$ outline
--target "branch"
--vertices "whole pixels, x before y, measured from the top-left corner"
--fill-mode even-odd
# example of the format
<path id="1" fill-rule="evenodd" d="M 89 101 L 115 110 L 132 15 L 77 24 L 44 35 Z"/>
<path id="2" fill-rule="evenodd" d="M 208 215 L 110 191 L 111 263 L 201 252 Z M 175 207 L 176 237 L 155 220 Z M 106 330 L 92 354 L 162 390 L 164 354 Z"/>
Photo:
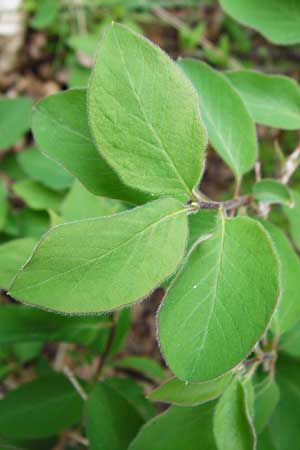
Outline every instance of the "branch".
<path id="1" fill-rule="evenodd" d="M 98 367 L 96 370 L 96 373 L 95 378 L 97 379 L 100 377 L 102 370 L 109 355 L 114 339 L 116 331 L 117 322 L 117 318 L 115 313 L 112 313 L 112 321 L 111 326 L 106 344 L 106 345 L 100 359 Z"/>
<path id="2" fill-rule="evenodd" d="M 244 196 L 242 196 L 238 198 L 222 202 L 208 201 L 197 200 L 196 202 L 192 204 L 197 210 L 204 209 L 215 210 L 222 209 L 226 211 L 238 208 L 239 207 L 245 205 L 249 205 L 252 199 L 252 196 L 248 195 Z"/>

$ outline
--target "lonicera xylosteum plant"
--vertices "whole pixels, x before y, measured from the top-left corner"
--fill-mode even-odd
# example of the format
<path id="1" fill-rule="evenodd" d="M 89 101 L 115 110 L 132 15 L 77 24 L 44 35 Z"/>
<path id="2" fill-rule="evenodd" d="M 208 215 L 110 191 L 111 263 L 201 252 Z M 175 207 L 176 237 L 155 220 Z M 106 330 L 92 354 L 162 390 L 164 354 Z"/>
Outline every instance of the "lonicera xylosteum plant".
<path id="1" fill-rule="evenodd" d="M 175 376 L 150 394 L 150 399 L 174 404 L 168 411 L 151 420 L 136 434 L 145 420 L 119 392 L 119 388 L 110 382 L 98 383 L 88 398 L 85 410 L 91 449 L 122 450 L 254 450 L 258 442 L 259 450 L 278 449 L 273 444 L 274 435 L 282 450 L 289 448 L 281 426 L 288 416 L 292 391 L 300 372 L 296 359 L 286 355 L 276 361 L 281 335 L 289 343 L 299 320 L 300 306 L 295 287 L 300 274 L 299 260 L 283 232 L 266 219 L 273 204 L 282 205 L 288 215 L 299 197 L 286 186 L 299 162 L 293 153 L 284 166 L 284 173 L 280 179 L 257 178 L 244 196 L 240 194 L 245 176 L 249 178 L 258 158 L 258 147 L 255 123 L 294 130 L 300 127 L 299 87 L 289 78 L 263 75 L 253 71 L 242 70 L 221 74 L 198 60 L 182 59 L 176 63 L 149 41 L 123 26 L 112 23 L 100 42 L 88 89 L 76 89 L 49 96 L 36 105 L 31 119 L 34 136 L 41 151 L 64 167 L 94 195 L 123 202 L 122 211 L 110 215 L 80 220 L 70 220 L 51 229 L 43 236 L 9 288 L 9 295 L 23 303 L 49 311 L 72 315 L 96 314 L 118 310 L 146 298 L 156 288 L 164 284 L 166 292 L 157 317 L 158 340 L 165 361 Z M 237 185 L 233 197 L 220 202 L 209 199 L 201 190 L 208 141 L 233 173 Z M 272 93 L 281 87 L 281 110 L 270 111 L 261 96 L 276 103 Z M 97 417 L 109 428 L 108 409 L 117 414 L 114 431 L 106 434 Z M 70 391 L 73 413 L 65 425 L 72 425 L 82 407 Z M 0 419 L 0 427 L 9 437 L 12 432 Z M 55 375 L 55 380 L 64 391 L 64 380 Z M 31 390 L 36 391 L 48 379 L 42 379 Z M 278 409 L 279 389 L 284 400 Z M 293 435 L 293 425 L 287 424 L 287 432 Z M 56 429 L 54 423 L 47 435 Z M 75 317 L 69 320 L 88 320 Z"/>

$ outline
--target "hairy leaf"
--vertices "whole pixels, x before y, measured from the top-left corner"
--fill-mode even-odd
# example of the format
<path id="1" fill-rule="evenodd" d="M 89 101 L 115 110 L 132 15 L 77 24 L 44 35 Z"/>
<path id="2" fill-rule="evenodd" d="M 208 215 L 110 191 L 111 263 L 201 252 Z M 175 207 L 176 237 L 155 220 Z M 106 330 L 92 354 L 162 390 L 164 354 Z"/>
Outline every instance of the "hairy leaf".
<path id="1" fill-rule="evenodd" d="M 192 197 L 192 190 L 198 183 L 203 170 L 206 139 L 200 116 L 196 92 L 190 82 L 172 60 L 155 45 L 121 25 L 112 24 L 104 36 L 99 49 L 88 92 L 88 106 L 90 125 L 98 150 L 128 185 L 153 194 L 171 195 L 183 200 Z M 180 110 L 180 120 L 177 119 Z"/>
<path id="2" fill-rule="evenodd" d="M 300 90 L 298 85 L 294 79 L 279 75 L 269 75 L 259 72 L 251 70 L 236 70 L 238 71 L 226 72 L 225 74 L 234 87 L 238 91 L 246 105 L 253 119 L 256 123 L 281 129 L 300 129 Z"/>
<path id="3" fill-rule="evenodd" d="M 84 220 L 61 225 L 49 231 L 41 241 L 31 259 L 19 273 L 11 290 L 11 295 L 24 302 L 48 309 L 71 313 L 101 312 L 114 309 L 140 300 L 175 271 L 184 255 L 187 237 L 187 222 L 185 210 L 176 199 L 159 199 L 144 206 L 116 215 Z"/>
<path id="4" fill-rule="evenodd" d="M 245 358 L 265 331 L 271 319 L 279 297 L 278 262 L 271 240 L 260 224 L 254 220 L 246 217 L 227 219 L 220 212 L 214 236 L 196 245 L 171 286 L 160 309 L 158 319 L 160 341 L 163 353 L 170 368 L 180 379 L 192 381 L 205 381 L 213 379 L 230 370 Z"/>
<path id="5" fill-rule="evenodd" d="M 239 178 L 253 167 L 257 153 L 257 143 L 254 123 L 239 95 L 224 76 L 204 63 L 193 59 L 184 59 L 179 61 L 180 66 L 191 80 L 197 90 L 204 122 L 207 128 L 209 140 L 214 148 L 224 160 L 234 173 L 237 178 Z"/>

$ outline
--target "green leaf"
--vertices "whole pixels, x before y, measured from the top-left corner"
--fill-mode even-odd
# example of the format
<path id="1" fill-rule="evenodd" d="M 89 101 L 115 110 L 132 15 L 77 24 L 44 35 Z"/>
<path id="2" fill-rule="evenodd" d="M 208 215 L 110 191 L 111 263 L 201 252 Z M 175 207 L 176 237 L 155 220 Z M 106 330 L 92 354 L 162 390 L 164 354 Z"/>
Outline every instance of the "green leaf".
<path id="1" fill-rule="evenodd" d="M 48 158 L 35 148 L 30 148 L 17 154 L 17 160 L 24 173 L 30 178 L 43 184 L 47 187 L 54 190 L 63 190 L 71 186 L 72 182 L 72 176 L 68 173 L 59 165 L 52 160 Z"/>
<path id="2" fill-rule="evenodd" d="M 300 321 L 296 321 L 298 322 L 280 338 L 280 350 L 296 358 L 300 358 Z"/>
<path id="3" fill-rule="evenodd" d="M 229 80 L 241 96 L 247 107 L 253 119 L 256 123 L 281 129 L 300 129 L 300 90 L 298 84 L 291 78 L 279 75 L 268 75 L 252 70 L 236 70 L 238 71 L 226 72 L 225 75 Z"/>
<path id="4" fill-rule="evenodd" d="M 30 238 L 20 239 L 12 240 L 1 245 L 0 246 L 0 287 L 7 290 L 11 284 L 14 277 L 33 252 L 33 249 L 36 243 L 36 241 Z"/>
<path id="5" fill-rule="evenodd" d="M 127 450 L 198 450 L 201 442 L 201 450 L 217 450 L 215 443 L 212 429 L 212 425 L 215 403 L 211 402 L 204 405 L 188 408 L 172 406 L 164 413 L 155 417 L 142 428 Z"/>
<path id="6" fill-rule="evenodd" d="M 268 427 L 264 429 L 264 431 L 258 436 L 257 445 L 257 450 L 280 450 L 279 447 L 275 446 L 275 444 L 273 440 L 273 438 L 270 427 Z"/>
<path id="7" fill-rule="evenodd" d="M 238 363 L 244 359 L 264 333 L 271 319 L 279 298 L 278 262 L 270 238 L 259 223 L 247 217 L 227 219 L 220 213 L 213 237 L 194 246 L 186 262 L 172 284 L 160 309 L 158 319 L 160 341 L 163 353 L 170 368 L 180 379 L 194 382 L 211 380 L 234 368 Z"/>
<path id="8" fill-rule="evenodd" d="M 283 231 L 269 222 L 263 221 L 262 224 L 270 235 L 274 243 L 281 265 L 281 272 L 280 276 L 281 280 L 281 295 L 279 305 L 274 316 L 274 321 L 273 325 L 277 332 L 283 333 L 291 329 L 300 318 L 300 302 L 298 293 L 300 288 L 300 262 L 299 258 L 295 253 Z"/>
<path id="9" fill-rule="evenodd" d="M 87 345 L 91 344 L 97 337 L 102 328 L 105 328 L 107 324 L 104 322 L 104 318 L 92 316 L 88 317 L 67 317 L 60 315 L 50 313 L 39 310 L 18 305 L 7 305 L 0 308 L 0 345 L 22 342 L 31 342 L 35 341 L 50 342 L 62 341 L 63 342 L 72 342 Z"/>
<path id="10" fill-rule="evenodd" d="M 4 228 L 6 224 L 8 210 L 7 195 L 6 187 L 4 183 L 5 182 L 0 179 L 0 230 L 1 232 Z"/>
<path id="11" fill-rule="evenodd" d="M 226 390 L 218 402 L 215 413 L 214 420 L 214 432 L 217 444 L 218 450 L 230 450 L 234 449 L 245 450 L 254 450 L 256 441 L 254 428 L 250 418 L 246 401 L 246 396 L 244 388 L 241 382 L 235 379 Z"/>
<path id="12" fill-rule="evenodd" d="M 50 221 L 48 212 L 42 211 L 34 210 L 27 208 L 23 208 L 15 217 L 16 222 L 18 227 L 20 236 L 23 237 L 30 237 L 36 239 L 40 239 L 43 234 L 49 229 L 50 225 Z"/>
<path id="13" fill-rule="evenodd" d="M 299 432 L 300 426 L 300 366 L 299 361 L 300 360 L 285 356 L 280 356 L 276 366 L 276 378 L 280 391 L 280 398 L 278 406 L 273 415 L 271 423 L 272 436 L 274 441 L 280 450 L 299 450 L 300 448 Z"/>
<path id="14" fill-rule="evenodd" d="M 180 66 L 191 80 L 197 90 L 199 97 L 199 101 L 204 122 L 207 128 L 209 140 L 211 144 L 231 169 L 237 178 L 239 178 L 253 167 L 257 154 L 257 142 L 255 128 L 253 121 L 239 95 L 225 77 L 222 73 L 216 71 L 203 62 L 191 59 L 184 59 L 179 61 Z"/>
<path id="15" fill-rule="evenodd" d="M 99 312 L 115 309 L 140 300 L 175 271 L 184 255 L 187 237 L 187 222 L 185 210 L 176 199 L 160 199 L 143 206 L 117 215 L 84 220 L 58 226 L 48 232 L 40 242 L 32 258 L 18 275 L 11 290 L 11 295 L 24 302 L 48 309 L 71 313 Z"/>
<path id="16" fill-rule="evenodd" d="M 41 352 L 43 347 L 43 343 L 41 342 L 18 342 L 13 345 L 13 352 L 17 359 L 19 361 L 24 364 L 24 363 L 29 362 L 35 359 L 39 356 Z"/>
<path id="17" fill-rule="evenodd" d="M 172 60 L 162 51 L 150 42 L 122 25 L 113 24 L 108 29 L 100 45 L 88 92 L 88 106 L 90 125 L 98 150 L 128 185 L 153 194 L 174 196 L 182 200 L 192 198 L 192 190 L 199 182 L 204 166 L 204 154 L 206 143 L 205 131 L 202 125 L 196 94 L 191 84 Z M 180 120 L 177 119 L 180 110 Z"/>
<path id="18" fill-rule="evenodd" d="M 96 196 L 84 188 L 84 186 L 78 181 L 75 182 L 65 199 L 62 205 L 61 210 L 65 221 L 71 221 L 110 215 L 120 212 L 127 209 L 124 203 L 120 202 L 120 201 Z"/>
<path id="19" fill-rule="evenodd" d="M 37 210 L 43 210 L 52 209 L 58 211 L 63 198 L 62 194 L 51 190 L 50 189 L 35 181 L 30 179 L 24 179 L 17 182 L 13 184 L 13 190 L 15 194 L 19 197 L 31 208 Z"/>
<path id="20" fill-rule="evenodd" d="M 118 360 L 114 364 L 115 367 L 120 368 L 136 371 L 142 374 L 151 379 L 158 380 L 165 378 L 165 372 L 163 368 L 154 360 L 150 358 L 141 356 L 128 356 Z"/>
<path id="21" fill-rule="evenodd" d="M 32 119 L 32 127 L 37 144 L 46 155 L 61 165 L 76 177 L 92 192 L 97 195 L 127 201 L 131 203 L 143 203 L 149 198 L 144 194 L 133 190 L 124 185 L 106 162 L 100 156 L 94 145 L 89 129 L 86 105 L 86 89 L 75 89 L 46 97 L 36 105 Z"/>
<path id="22" fill-rule="evenodd" d="M 117 391 L 129 401 L 137 410 L 143 419 L 144 420 L 148 420 L 155 416 L 157 412 L 151 402 L 147 399 L 145 397 L 142 387 L 139 385 L 131 378 L 111 377 L 105 380 L 105 384 L 109 385 Z"/>
<path id="23" fill-rule="evenodd" d="M 275 409 L 279 400 L 279 396 L 280 396 L 278 387 L 275 381 L 269 377 L 267 377 L 255 386 L 255 417 L 254 421 L 255 427 L 258 433 L 261 433 L 268 424 Z"/>
<path id="24" fill-rule="evenodd" d="M 289 230 L 294 243 L 299 251 L 300 249 L 300 194 L 297 190 L 292 190 L 292 195 L 294 204 L 293 208 L 285 207 L 284 208 L 284 212 L 287 217 L 289 221 Z"/>
<path id="25" fill-rule="evenodd" d="M 89 397 L 86 406 L 87 432 L 92 450 L 116 450 L 127 449 L 130 442 L 136 434 L 143 422 L 142 418 L 133 406 L 121 395 L 115 389 L 104 383 L 96 385 Z"/>
<path id="26" fill-rule="evenodd" d="M 287 0 L 283 2 L 280 0 L 220 0 L 221 5 L 228 14 L 238 21 L 245 25 L 252 27 L 261 33 L 272 42 L 279 44 L 294 44 L 300 42 L 300 29 L 299 25 L 300 5 L 299 1 Z"/>
<path id="27" fill-rule="evenodd" d="M 273 204 L 280 204 L 287 205 L 292 208 L 293 204 L 293 199 L 289 189 L 279 181 L 274 179 L 264 179 L 257 182 L 253 185 L 252 190 L 254 196 L 256 200 L 263 202 L 267 202 Z"/>
<path id="28" fill-rule="evenodd" d="M 29 128 L 29 119 L 32 106 L 32 101 L 28 98 L 25 97 L 21 98 L 6 98 L 0 97 L 0 152 L 17 143 L 18 141 Z"/>
<path id="29" fill-rule="evenodd" d="M 41 438 L 52 436 L 73 425 L 80 419 L 82 410 L 82 401 L 78 394 L 70 382 L 62 374 L 50 373 L 52 374 L 38 378 L 31 382 L 23 384 L 14 390 L 9 392 L 0 402 L 0 435 L 6 438 L 25 439 Z"/>
<path id="30" fill-rule="evenodd" d="M 148 396 L 151 400 L 175 404 L 181 406 L 195 406 L 215 399 L 221 394 L 232 377 L 231 372 L 211 381 L 200 383 L 190 383 L 184 382 L 176 378 L 172 378 L 157 388 Z"/>
<path id="31" fill-rule="evenodd" d="M 85 33 L 87 34 L 73 35 L 68 39 L 68 44 L 73 50 L 81 52 L 89 56 L 93 57 L 97 49 L 98 41 L 99 43 L 99 38 L 98 33 Z"/>

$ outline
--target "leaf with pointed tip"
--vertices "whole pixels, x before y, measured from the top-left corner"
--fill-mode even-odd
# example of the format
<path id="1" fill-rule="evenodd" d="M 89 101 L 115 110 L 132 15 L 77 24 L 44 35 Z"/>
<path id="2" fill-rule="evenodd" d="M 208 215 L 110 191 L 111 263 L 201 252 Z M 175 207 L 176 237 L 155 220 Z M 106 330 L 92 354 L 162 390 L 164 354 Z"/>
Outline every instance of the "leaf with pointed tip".
<path id="1" fill-rule="evenodd" d="M 254 428 L 249 415 L 245 390 L 242 384 L 239 380 L 234 380 L 222 395 L 217 404 L 214 419 L 214 434 L 216 439 L 218 450 L 230 450 L 234 449 L 245 450 L 254 450 L 255 448 L 256 438 Z"/>
<path id="2" fill-rule="evenodd" d="M 273 327 L 281 334 L 285 333 L 295 325 L 300 318 L 300 301 L 299 297 L 300 281 L 300 262 L 299 258 L 294 251 L 284 232 L 274 225 L 266 221 L 261 221 L 262 224 L 273 240 L 281 265 L 280 275 L 281 281 L 281 293 L 279 305 L 273 319 Z"/>
<path id="3" fill-rule="evenodd" d="M 251 115 L 256 123 L 281 129 L 300 129 L 300 88 L 294 79 L 279 75 L 269 75 L 256 71 L 243 69 L 235 71 L 225 72 L 225 75 L 241 96 Z"/>
<path id="4" fill-rule="evenodd" d="M 257 30 L 272 42 L 279 44 L 295 44 L 300 42 L 300 2 L 293 0 L 264 0 L 220 0 L 221 5 L 228 14 L 238 21 Z"/>
<path id="5" fill-rule="evenodd" d="M 11 289 L 11 295 L 23 302 L 47 309 L 70 313 L 88 313 L 112 310 L 140 300 L 175 271 L 184 255 L 187 238 L 187 224 L 186 211 L 176 199 L 163 198 L 124 213 L 59 225 L 47 233 L 40 242 L 31 258 L 17 276 Z"/>
<path id="6" fill-rule="evenodd" d="M 177 66 L 163 51 L 141 36 L 121 25 L 113 24 L 108 29 L 101 42 L 91 79 L 88 94 L 88 106 L 90 126 L 95 142 L 100 153 L 117 172 L 126 184 L 143 191 L 158 195 L 171 195 L 183 201 L 192 197 L 192 190 L 199 182 L 204 166 L 204 154 L 206 143 L 205 131 L 202 125 L 196 93 L 191 83 Z M 180 120 L 177 119 L 180 110 Z"/>
<path id="7" fill-rule="evenodd" d="M 95 147 L 89 130 L 86 103 L 86 89 L 74 89 L 49 96 L 39 102 L 35 107 L 32 118 L 32 127 L 35 139 L 40 149 L 50 158 L 60 164 L 83 183 L 94 194 L 125 201 L 135 204 L 144 203 L 149 197 L 124 185 L 109 165 L 101 157 Z"/>
<path id="8" fill-rule="evenodd" d="M 278 262 L 271 240 L 261 225 L 254 220 L 246 217 L 227 219 L 220 213 L 215 231 L 212 237 L 195 246 L 169 289 L 160 309 L 158 317 L 159 337 L 163 353 L 169 366 L 178 378 L 194 382 L 211 380 L 230 370 L 246 357 L 266 330 L 277 304 L 279 295 L 279 273 Z"/>
<path id="9" fill-rule="evenodd" d="M 239 178 L 253 167 L 257 154 L 257 141 L 254 123 L 239 95 L 224 75 L 211 68 L 206 64 L 197 60 L 189 59 L 181 59 L 179 64 L 194 85 L 198 93 L 202 116 L 208 131 L 209 140 L 214 148 L 231 169 L 237 178 Z"/>
<path id="10" fill-rule="evenodd" d="M 188 383 L 175 378 L 169 380 L 150 393 L 148 398 L 154 401 L 164 402 L 184 406 L 195 406 L 215 399 L 221 394 L 232 377 L 232 373 L 228 373 L 214 380 L 201 383 Z"/>
<path id="11" fill-rule="evenodd" d="M 199 450 L 199 445 L 201 442 L 201 450 L 217 450 L 214 439 L 212 428 L 215 402 L 211 402 L 203 405 L 187 408 L 172 406 L 166 412 L 155 417 L 143 426 L 127 450 Z"/>
<path id="12" fill-rule="evenodd" d="M 288 205 L 290 208 L 293 204 L 293 200 L 290 191 L 287 186 L 283 185 L 280 181 L 273 179 L 264 179 L 257 182 L 253 185 L 252 190 L 254 196 L 256 200 L 263 202 L 267 202 L 273 204 L 279 204 Z"/>
<path id="13" fill-rule="evenodd" d="M 117 390 L 105 383 L 98 383 L 92 391 L 86 404 L 87 432 L 92 450 L 125 450 L 128 446 L 130 442 L 134 437 L 143 423 L 142 418 L 133 405 L 123 396 L 119 394 Z"/>

